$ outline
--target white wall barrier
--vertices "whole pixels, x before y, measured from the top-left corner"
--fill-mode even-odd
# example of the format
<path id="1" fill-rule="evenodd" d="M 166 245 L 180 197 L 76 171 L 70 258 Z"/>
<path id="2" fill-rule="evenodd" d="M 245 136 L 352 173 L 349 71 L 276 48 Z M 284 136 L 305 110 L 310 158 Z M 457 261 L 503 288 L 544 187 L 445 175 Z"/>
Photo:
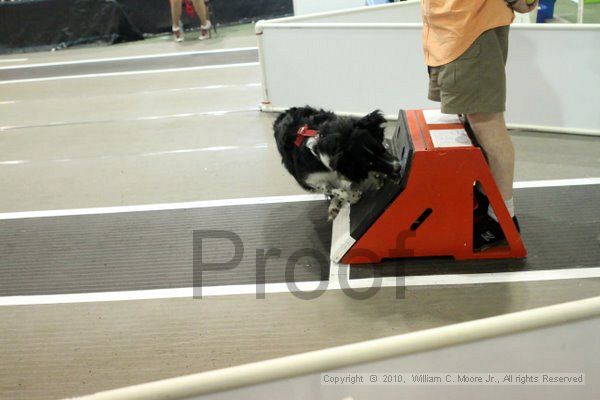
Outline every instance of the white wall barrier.
<path id="1" fill-rule="evenodd" d="M 344 7 L 328 8 L 333 11 L 325 11 L 330 2 L 321 0 L 313 0 L 320 5 L 307 12 L 300 15 L 295 12 L 297 16 L 278 19 L 273 21 L 278 23 L 297 22 L 326 23 L 351 23 L 355 22 L 362 23 L 416 23 L 421 22 L 420 7 L 420 0 L 409 0 L 402 2 L 386 4 L 368 7 L 364 5 L 366 1 L 357 1 L 362 4 L 353 5 L 349 2 L 341 1 L 337 1 L 339 6 L 343 3 L 349 5 L 344 9 L 340 9 Z M 323 10 L 323 12 L 316 12 L 317 9 Z M 312 0 L 307 1 L 312 4 Z"/>
<path id="2" fill-rule="evenodd" d="M 360 10 L 260 22 L 256 24 L 263 77 L 263 111 L 278 111 L 293 106 L 308 104 L 329 109 L 339 113 L 362 114 L 378 108 L 391 118 L 395 118 L 399 109 L 437 108 L 437 104 L 426 100 L 428 79 L 421 46 L 421 23 L 383 23 L 393 12 L 409 20 L 419 19 L 417 3 L 407 2 L 375 7 L 377 12 L 368 17 Z M 533 130 L 598 135 L 600 130 L 600 25 L 513 24 L 511 28 L 507 72 L 508 94 L 506 115 L 509 126 Z"/>
<path id="3" fill-rule="evenodd" d="M 294 15 L 298 16 L 307 14 L 325 12 L 329 11 L 365 6 L 365 0 L 293 0 L 293 5 Z"/>
<path id="4" fill-rule="evenodd" d="M 390 337 L 193 375 L 186 376 L 99 393 L 81 398 L 87 400 L 164 400 L 168 399 L 211 400 L 245 399 L 249 400 L 276 399 L 312 399 L 335 400 L 352 398 L 381 400 L 402 398 L 415 399 L 449 398 L 456 399 L 539 399 L 552 400 L 597 398 L 600 388 L 600 342 L 596 339 L 600 328 L 600 297 L 587 299 Z M 403 374 L 404 383 L 414 383 L 412 375 L 440 374 L 443 380 L 441 385 L 398 385 L 390 379 L 387 385 L 382 376 Z M 365 377 L 362 385 L 323 385 L 324 374 L 348 376 L 359 374 Z M 461 373 L 470 376 L 478 374 L 486 380 L 491 372 L 498 381 L 466 385 L 458 377 Z M 558 385 L 543 381 L 543 374 L 554 378 L 569 377 L 574 381 L 569 385 Z M 367 381 L 371 374 L 379 374 L 378 385 L 369 385 Z M 454 381 L 452 385 L 445 385 L 448 373 Z M 524 375 L 539 377 L 537 384 Z M 512 381 L 506 381 L 505 376 L 512 376 Z"/>

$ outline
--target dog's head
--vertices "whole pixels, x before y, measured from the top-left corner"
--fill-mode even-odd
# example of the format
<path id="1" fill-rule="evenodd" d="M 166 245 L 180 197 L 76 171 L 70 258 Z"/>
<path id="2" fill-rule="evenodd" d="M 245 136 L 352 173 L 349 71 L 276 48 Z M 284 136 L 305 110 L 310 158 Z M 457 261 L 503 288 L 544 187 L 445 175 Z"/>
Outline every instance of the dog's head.
<path id="1" fill-rule="evenodd" d="M 359 182 L 367 178 L 370 171 L 380 172 L 389 175 L 399 174 L 400 168 L 400 162 L 384 147 L 384 130 L 383 125 L 385 121 L 380 111 L 377 110 L 360 119 L 341 118 L 331 122 L 322 128 L 322 137 L 314 149 L 319 155 L 322 161 L 331 169 L 339 172 L 354 182 Z"/>

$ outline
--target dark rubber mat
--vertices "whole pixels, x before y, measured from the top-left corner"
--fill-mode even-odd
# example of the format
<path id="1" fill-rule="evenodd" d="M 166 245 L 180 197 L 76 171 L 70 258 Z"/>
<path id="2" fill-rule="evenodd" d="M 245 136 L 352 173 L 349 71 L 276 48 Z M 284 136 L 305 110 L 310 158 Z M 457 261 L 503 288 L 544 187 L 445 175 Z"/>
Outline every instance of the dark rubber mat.
<path id="1" fill-rule="evenodd" d="M 411 259 L 386 261 L 378 265 L 351 266 L 350 279 L 356 279 L 377 276 L 402 276 L 479 273 L 600 267 L 600 185 L 516 189 L 514 195 L 516 212 L 520 223 L 523 240 L 528 251 L 528 258 L 524 260 L 489 260 L 455 261 L 451 259 Z"/>
<path id="2" fill-rule="evenodd" d="M 329 273 L 328 257 L 331 239 L 331 225 L 326 222 L 327 204 L 324 200 L 306 202 L 219 207 L 177 210 L 11 220 L 0 221 L 0 296 L 173 288 L 190 287 L 201 272 L 203 286 L 326 280 Z M 600 185 L 583 186 L 520 189 L 515 192 L 515 200 L 524 238 L 529 254 L 527 260 L 511 260 L 455 261 L 448 259 L 417 259 L 389 261 L 377 266 L 351 267 L 351 279 L 374 276 L 453 274 L 600 267 Z M 235 256 L 234 246 L 237 240 L 244 248 L 243 254 L 231 264 L 227 265 Z M 200 258 L 200 240 L 202 238 L 202 253 Z"/>
<path id="3" fill-rule="evenodd" d="M 287 270 L 288 281 L 316 281 L 326 279 L 329 273 L 329 252 L 332 226 L 326 222 L 327 204 L 324 200 L 292 203 L 217 207 L 176 210 L 10 220 L 0 221 L 0 296 L 130 290 L 192 287 L 192 270 L 196 278 L 201 270 L 203 286 L 285 282 Z M 235 256 L 233 241 L 224 237 L 232 234 L 240 238 L 244 250 L 238 265 L 223 265 Z M 270 255 L 257 277 L 257 253 Z M 203 236 L 201 260 L 198 247 L 194 250 L 194 230 L 197 244 Z M 293 252 L 298 255 L 295 266 L 286 266 Z M 216 233 L 219 238 L 207 238 Z M 308 253 L 302 249 L 313 249 Z"/>
<path id="4" fill-rule="evenodd" d="M 51 77 L 125 72 L 134 71 L 145 71 L 165 69 L 197 67 L 203 66 L 258 62 L 258 51 L 253 49 L 225 52 L 203 53 L 180 55 L 169 57 L 151 57 L 139 59 L 121 60 L 93 62 L 76 64 L 54 65 L 25 68 L 20 68 L 0 70 L 0 81 L 7 81 L 25 79 L 47 78 Z"/>

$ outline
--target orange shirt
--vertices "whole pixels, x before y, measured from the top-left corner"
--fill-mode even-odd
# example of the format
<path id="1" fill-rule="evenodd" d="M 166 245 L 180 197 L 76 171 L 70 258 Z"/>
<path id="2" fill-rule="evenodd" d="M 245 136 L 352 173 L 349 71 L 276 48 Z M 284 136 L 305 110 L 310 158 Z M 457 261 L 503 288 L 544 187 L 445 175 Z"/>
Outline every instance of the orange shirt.
<path id="1" fill-rule="evenodd" d="M 464 53 L 481 33 L 490 29 L 511 24 L 514 18 L 514 11 L 502 0 L 421 0 L 421 7 L 423 22 L 423 44 L 425 56 L 425 63 L 430 66 L 438 66 L 449 63 Z"/>

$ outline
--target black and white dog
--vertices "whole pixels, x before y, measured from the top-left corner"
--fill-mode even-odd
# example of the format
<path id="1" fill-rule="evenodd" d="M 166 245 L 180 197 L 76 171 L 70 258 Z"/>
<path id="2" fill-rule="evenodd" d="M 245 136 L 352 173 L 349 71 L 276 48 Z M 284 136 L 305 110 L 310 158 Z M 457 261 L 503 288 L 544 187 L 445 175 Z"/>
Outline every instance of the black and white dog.
<path id="1" fill-rule="evenodd" d="M 275 139 L 285 167 L 301 186 L 308 191 L 323 193 L 331 198 L 328 215 L 330 221 L 336 217 L 344 202 L 357 203 L 364 191 L 381 189 L 387 176 L 398 176 L 400 171 L 400 162 L 388 152 L 384 144 L 384 129 L 382 125 L 385 121 L 380 111 L 375 111 L 361 118 L 341 117 L 329 112 L 308 107 L 295 108 L 290 109 L 279 115 L 273 125 Z"/>

